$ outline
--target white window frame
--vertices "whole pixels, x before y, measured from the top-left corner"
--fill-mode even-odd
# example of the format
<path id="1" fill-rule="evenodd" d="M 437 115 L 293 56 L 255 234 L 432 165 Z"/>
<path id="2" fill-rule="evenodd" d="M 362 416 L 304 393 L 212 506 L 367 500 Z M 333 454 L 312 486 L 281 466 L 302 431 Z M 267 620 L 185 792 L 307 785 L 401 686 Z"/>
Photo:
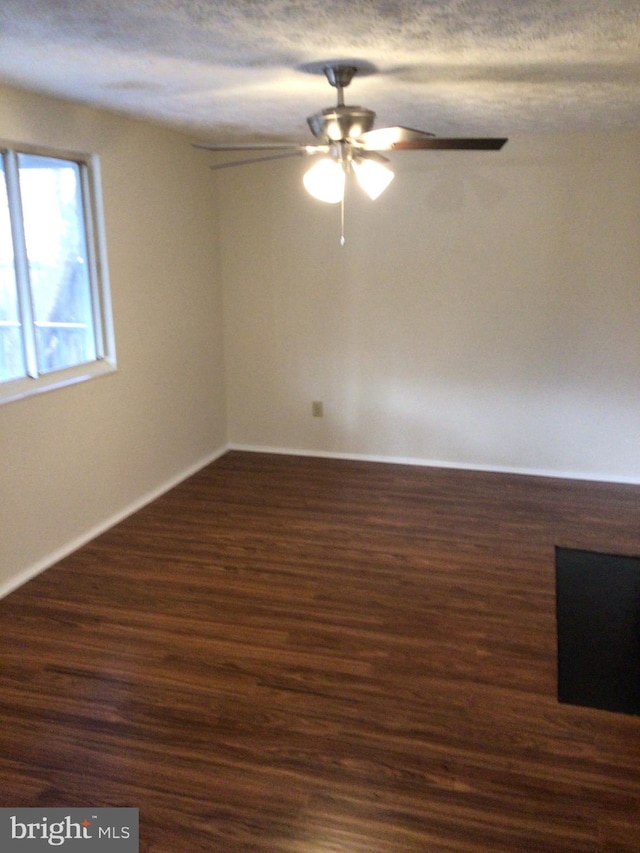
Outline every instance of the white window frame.
<path id="1" fill-rule="evenodd" d="M 28 263 L 26 253 L 19 186 L 18 154 L 28 154 L 71 161 L 79 166 L 90 279 L 96 347 L 96 360 L 84 364 L 39 374 L 31 332 L 23 337 L 27 376 L 0 382 L 0 405 L 36 394 L 63 387 L 114 372 L 116 368 L 115 344 L 110 296 L 99 162 L 97 155 L 15 143 L 0 139 L 0 154 L 4 160 L 9 210 L 13 236 L 14 262 L 20 314 L 22 325 L 33 329 Z"/>

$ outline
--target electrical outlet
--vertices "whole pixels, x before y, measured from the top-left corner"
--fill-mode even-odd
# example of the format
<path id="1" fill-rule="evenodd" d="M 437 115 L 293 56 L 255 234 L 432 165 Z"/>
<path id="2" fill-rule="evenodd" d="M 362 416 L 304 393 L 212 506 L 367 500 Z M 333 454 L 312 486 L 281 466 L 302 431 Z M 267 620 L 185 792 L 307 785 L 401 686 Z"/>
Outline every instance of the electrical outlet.
<path id="1" fill-rule="evenodd" d="M 323 417 L 323 405 L 322 401 L 312 401 L 312 416 L 320 418 Z"/>

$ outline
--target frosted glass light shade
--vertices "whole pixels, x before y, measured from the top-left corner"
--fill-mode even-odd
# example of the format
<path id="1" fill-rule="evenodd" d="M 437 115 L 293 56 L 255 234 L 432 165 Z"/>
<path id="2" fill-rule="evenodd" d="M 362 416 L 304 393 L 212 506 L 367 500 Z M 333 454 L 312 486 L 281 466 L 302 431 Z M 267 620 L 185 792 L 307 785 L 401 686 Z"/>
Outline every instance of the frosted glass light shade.
<path id="1" fill-rule="evenodd" d="M 361 187 L 370 198 L 374 200 L 386 189 L 394 177 L 394 173 L 389 168 L 382 164 L 371 159 L 365 159 L 353 162 L 353 170 Z"/>
<path id="2" fill-rule="evenodd" d="M 337 203 L 341 201 L 344 195 L 345 173 L 341 163 L 324 157 L 308 170 L 303 177 L 303 182 L 308 192 L 317 199 L 329 203 Z"/>

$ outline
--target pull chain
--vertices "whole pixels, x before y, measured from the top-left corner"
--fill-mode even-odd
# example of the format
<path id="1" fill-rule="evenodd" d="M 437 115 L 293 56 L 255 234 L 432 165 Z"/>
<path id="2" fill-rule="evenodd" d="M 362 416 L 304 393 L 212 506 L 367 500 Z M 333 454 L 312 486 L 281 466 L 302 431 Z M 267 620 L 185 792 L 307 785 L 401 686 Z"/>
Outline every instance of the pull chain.
<path id="1" fill-rule="evenodd" d="M 341 201 L 341 230 L 340 244 L 343 248 L 345 244 L 345 197 L 344 192 Z"/>

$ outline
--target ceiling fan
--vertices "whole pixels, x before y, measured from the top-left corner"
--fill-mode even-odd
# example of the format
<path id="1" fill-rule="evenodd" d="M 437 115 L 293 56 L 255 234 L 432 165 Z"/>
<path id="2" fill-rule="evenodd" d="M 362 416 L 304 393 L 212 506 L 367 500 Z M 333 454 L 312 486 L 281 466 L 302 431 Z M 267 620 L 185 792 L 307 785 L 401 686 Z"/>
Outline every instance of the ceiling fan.
<path id="1" fill-rule="evenodd" d="M 347 175 L 353 174 L 362 188 L 371 199 L 377 198 L 386 188 L 394 176 L 388 166 L 389 160 L 379 152 L 411 150 L 499 150 L 507 142 L 507 138 L 439 138 L 431 133 L 401 126 L 373 129 L 376 114 L 372 110 L 359 106 L 345 105 L 344 91 L 359 69 L 355 64 L 327 63 L 322 69 L 330 85 L 337 90 L 337 104 L 307 117 L 308 125 L 317 142 L 313 144 L 280 143 L 216 144 L 196 143 L 194 147 L 215 151 L 271 151 L 275 153 L 211 165 L 214 170 L 295 156 L 325 155 L 312 166 L 303 178 L 306 189 L 315 198 L 330 203 L 344 203 L 345 180 Z"/>

